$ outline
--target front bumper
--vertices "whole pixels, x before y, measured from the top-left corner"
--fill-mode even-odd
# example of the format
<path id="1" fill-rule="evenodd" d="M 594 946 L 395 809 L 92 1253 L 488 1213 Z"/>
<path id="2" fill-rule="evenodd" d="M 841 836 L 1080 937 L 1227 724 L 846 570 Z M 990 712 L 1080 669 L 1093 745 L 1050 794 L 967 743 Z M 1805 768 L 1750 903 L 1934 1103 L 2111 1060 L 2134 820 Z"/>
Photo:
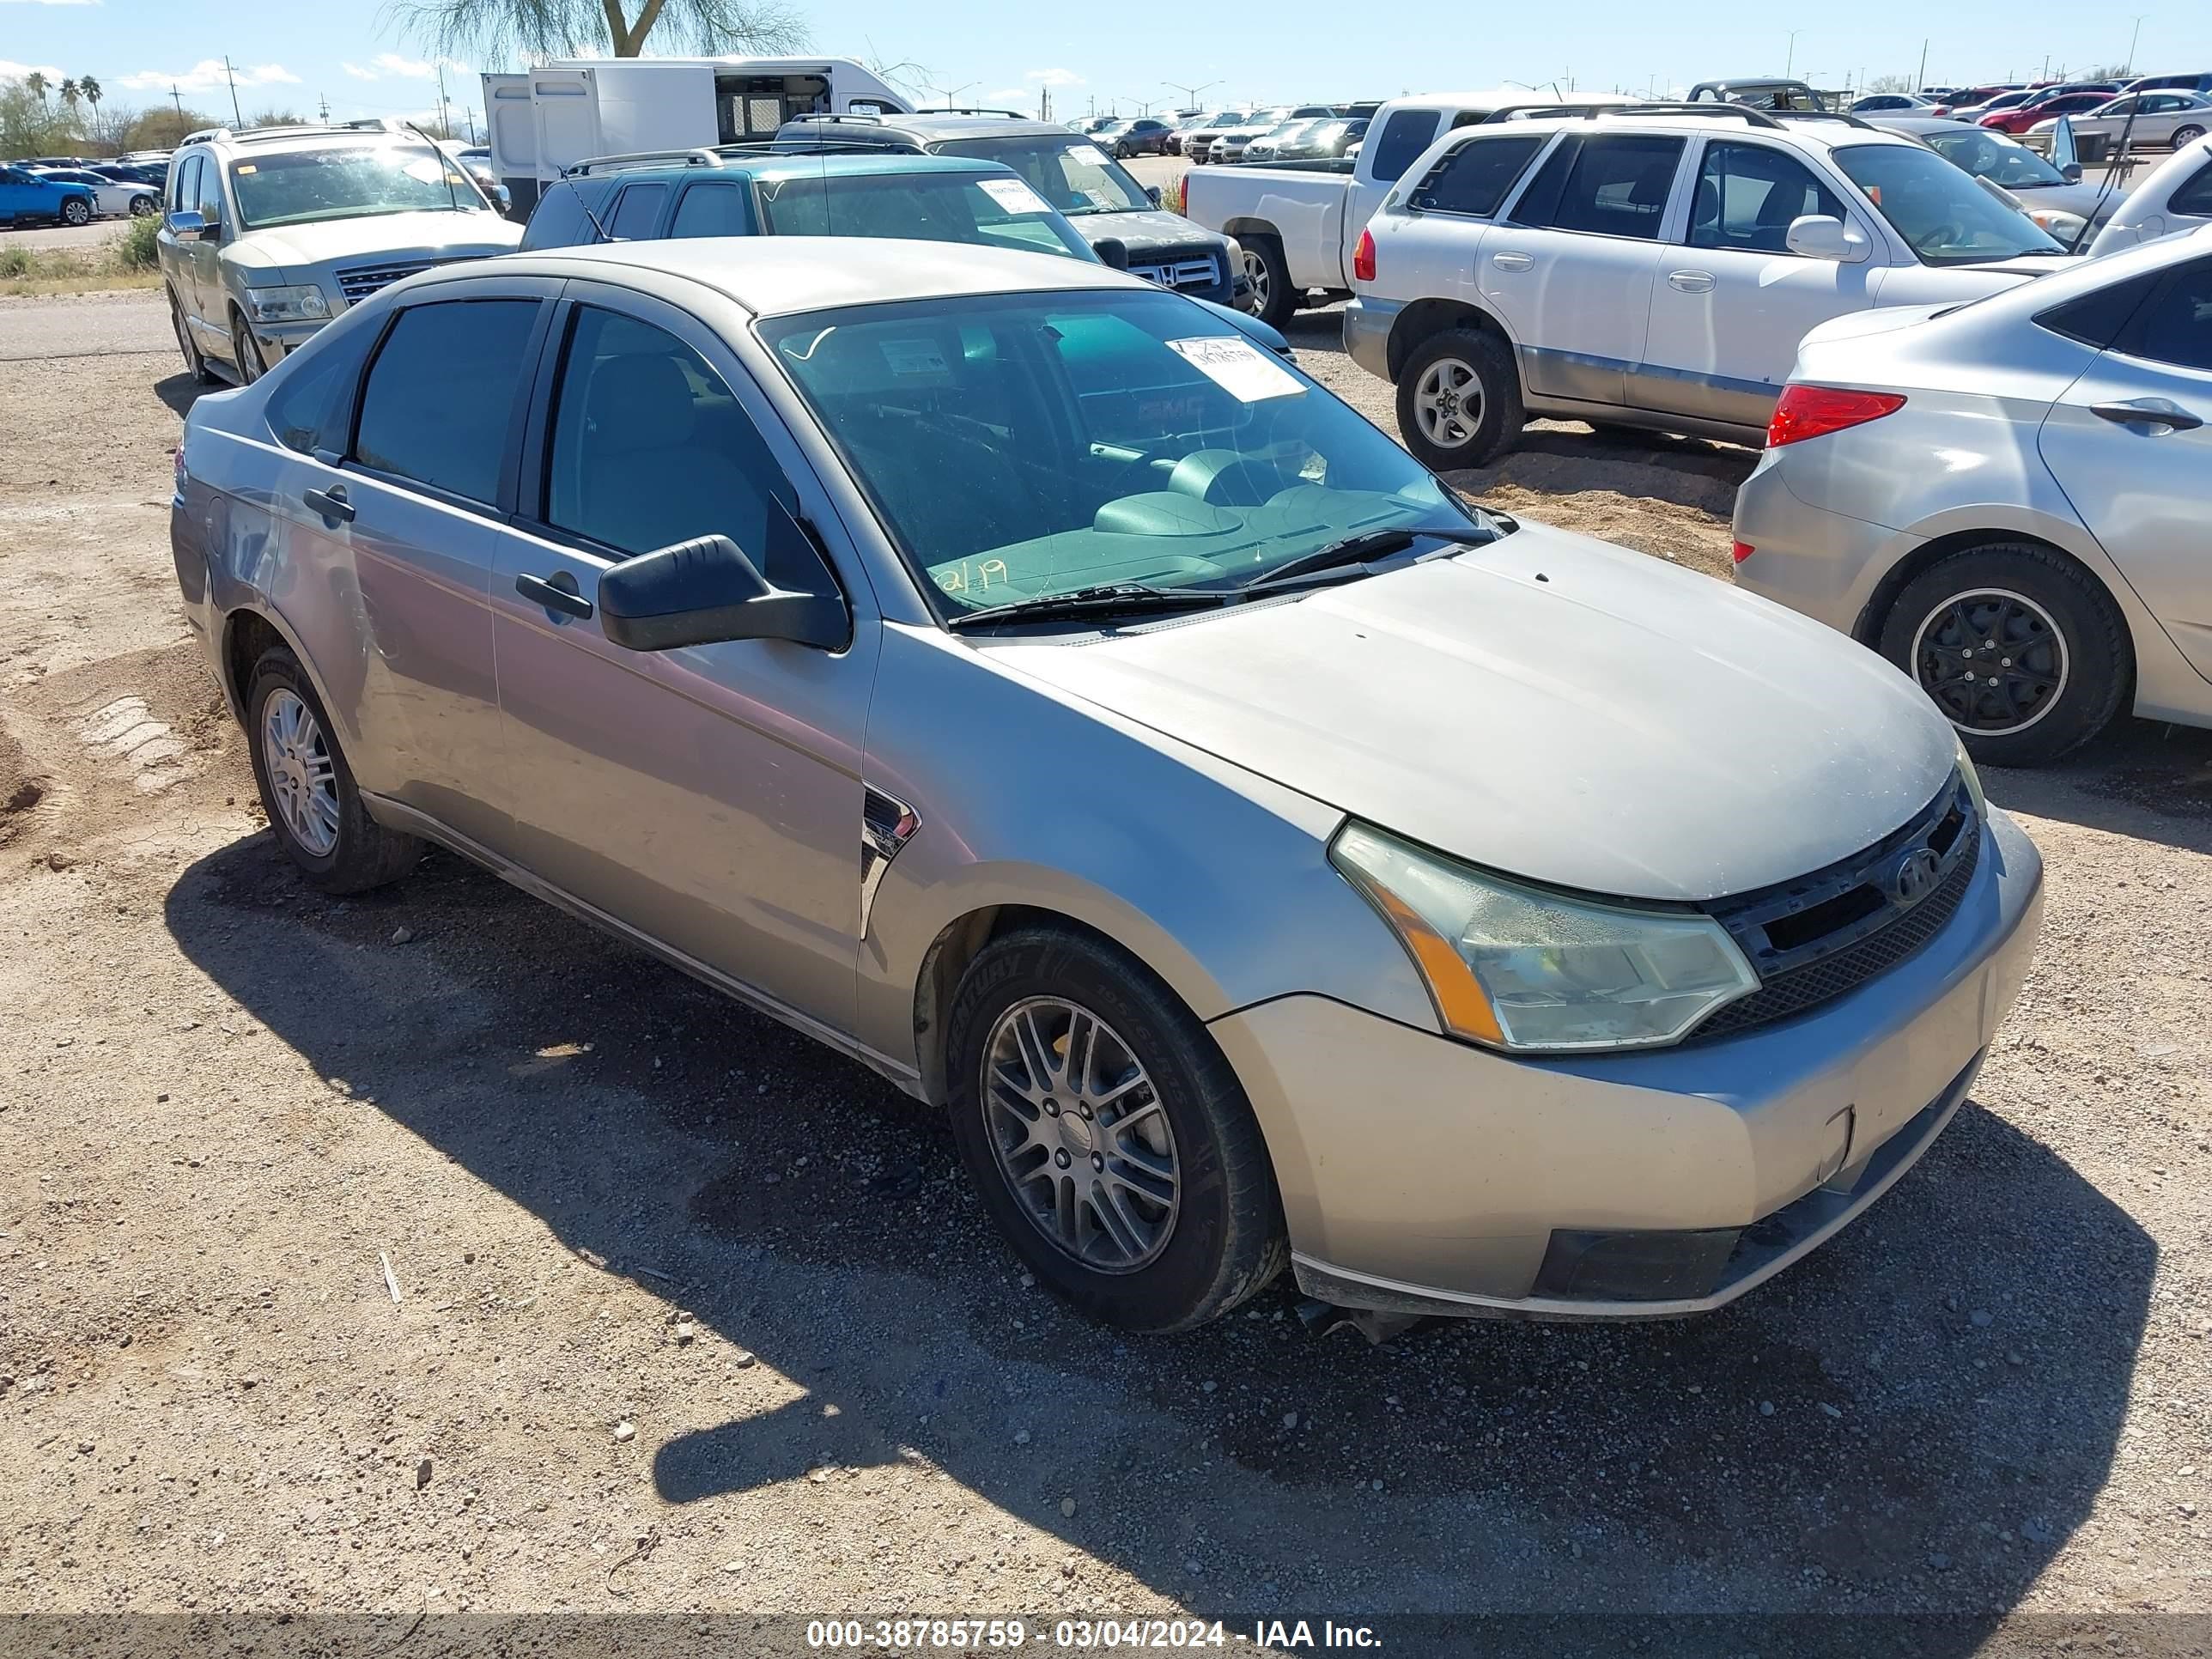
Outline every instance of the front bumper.
<path id="1" fill-rule="evenodd" d="M 1918 1159 L 1954 1113 L 2027 971 L 2040 920 L 2041 861 L 2024 832 L 1991 811 L 1976 875 L 1952 922 L 1917 953 L 1874 981 L 1799 1018 L 1679 1050 L 1555 1060 L 1518 1060 L 1314 997 L 1290 997 L 1221 1018 L 1211 1028 L 1245 1085 L 1270 1146 L 1301 1286 L 1328 1302 L 1403 1312 L 1549 1318 L 1644 1319 L 1705 1312 L 1741 1296 L 1846 1226 Z"/>
<path id="2" fill-rule="evenodd" d="M 1342 315 L 1342 333 L 1346 353 L 1364 370 L 1387 381 L 1392 378 L 1388 358 L 1390 335 L 1404 303 L 1361 295 L 1350 301 Z"/>

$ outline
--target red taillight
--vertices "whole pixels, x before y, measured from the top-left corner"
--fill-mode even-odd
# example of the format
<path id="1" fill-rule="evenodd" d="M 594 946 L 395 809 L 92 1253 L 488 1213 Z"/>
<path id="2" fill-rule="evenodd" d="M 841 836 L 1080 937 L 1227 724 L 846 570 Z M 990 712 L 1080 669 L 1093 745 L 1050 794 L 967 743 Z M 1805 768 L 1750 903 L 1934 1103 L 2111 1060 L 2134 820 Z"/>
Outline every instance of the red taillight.
<path id="1" fill-rule="evenodd" d="M 1740 564 L 1753 554 L 1756 550 L 1754 547 L 1740 540 L 1732 542 L 1731 552 L 1733 562 Z"/>
<path id="2" fill-rule="evenodd" d="M 1352 274 L 1356 281 L 1371 283 L 1376 280 L 1376 246 L 1370 230 L 1363 228 L 1354 250 L 1352 262 Z"/>
<path id="3" fill-rule="evenodd" d="M 1881 418 L 1903 406 L 1907 399 L 1899 394 L 1844 390 L 1792 383 L 1785 386 L 1771 415 L 1767 437 L 1767 447 L 1778 447 L 1832 433 Z"/>

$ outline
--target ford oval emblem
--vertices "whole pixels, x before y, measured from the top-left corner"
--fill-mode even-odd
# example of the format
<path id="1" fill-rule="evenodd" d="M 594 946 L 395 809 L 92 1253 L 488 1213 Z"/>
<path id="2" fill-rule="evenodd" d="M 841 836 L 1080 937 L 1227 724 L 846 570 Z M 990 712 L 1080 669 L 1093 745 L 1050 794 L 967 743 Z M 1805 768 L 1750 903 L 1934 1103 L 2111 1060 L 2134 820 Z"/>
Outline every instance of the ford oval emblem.
<path id="1" fill-rule="evenodd" d="M 1931 849 L 1924 847 L 1914 849 L 1903 859 L 1893 873 L 1889 884 L 1892 898 L 1900 905 L 1913 905 L 1923 898 L 1936 886 L 1942 869 L 1941 858 Z"/>

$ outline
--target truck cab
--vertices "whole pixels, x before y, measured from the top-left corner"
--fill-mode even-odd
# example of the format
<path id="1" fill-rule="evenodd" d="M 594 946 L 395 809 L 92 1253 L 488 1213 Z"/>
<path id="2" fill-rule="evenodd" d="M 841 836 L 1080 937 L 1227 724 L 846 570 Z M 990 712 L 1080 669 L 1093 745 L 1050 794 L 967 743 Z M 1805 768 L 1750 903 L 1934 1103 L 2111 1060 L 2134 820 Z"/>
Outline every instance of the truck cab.
<path id="1" fill-rule="evenodd" d="M 507 191 L 511 216 L 526 221 L 543 191 L 579 161 L 613 154 L 687 149 L 770 139 L 786 122 L 811 114 L 905 113 L 911 106 L 884 82 L 849 58 L 781 57 L 623 59 L 555 59 L 524 73 L 482 76 L 492 169 Z"/>

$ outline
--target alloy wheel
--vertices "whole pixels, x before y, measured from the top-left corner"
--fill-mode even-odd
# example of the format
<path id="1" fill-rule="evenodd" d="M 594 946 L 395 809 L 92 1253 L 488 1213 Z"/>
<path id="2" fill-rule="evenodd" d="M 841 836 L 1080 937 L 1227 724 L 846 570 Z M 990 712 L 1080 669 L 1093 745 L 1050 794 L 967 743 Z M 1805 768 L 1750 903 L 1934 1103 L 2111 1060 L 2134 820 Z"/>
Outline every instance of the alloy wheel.
<path id="1" fill-rule="evenodd" d="M 1175 1139 L 1163 1101 L 1149 1073 L 1123 1037 L 1094 1014 L 1066 999 L 1047 996 L 1018 1001 L 1000 1016 L 985 1046 L 981 1091 L 986 1128 L 999 1170 L 1024 1217 L 1056 1249 L 1085 1267 L 1109 1273 L 1132 1273 L 1156 1260 L 1172 1237 L 1180 1206 L 1181 1173 Z"/>
<path id="2" fill-rule="evenodd" d="M 1268 303 L 1271 283 L 1267 261 L 1250 247 L 1242 248 L 1243 268 L 1251 285 L 1253 309 L 1256 313 L 1265 313 Z"/>
<path id="3" fill-rule="evenodd" d="M 1485 394 L 1475 368 L 1462 359 L 1443 356 L 1428 366 L 1415 385 L 1413 403 L 1424 437 L 1440 450 L 1463 447 L 1473 441 L 1482 417 Z"/>
<path id="4" fill-rule="evenodd" d="M 2047 611 L 2017 592 L 1991 589 L 1955 595 L 1931 610 L 1914 634 L 1911 660 L 1920 684 L 1956 727 L 1992 738 L 2021 732 L 2045 717 L 2057 704 L 2069 682 L 2067 641 Z"/>
<path id="5" fill-rule="evenodd" d="M 327 857 L 337 846 L 340 809 L 335 769 L 329 746 L 315 714 L 293 690 L 279 688 L 264 702 L 261 726 L 263 757 L 273 797 L 287 831 L 306 852 L 316 858 Z"/>

